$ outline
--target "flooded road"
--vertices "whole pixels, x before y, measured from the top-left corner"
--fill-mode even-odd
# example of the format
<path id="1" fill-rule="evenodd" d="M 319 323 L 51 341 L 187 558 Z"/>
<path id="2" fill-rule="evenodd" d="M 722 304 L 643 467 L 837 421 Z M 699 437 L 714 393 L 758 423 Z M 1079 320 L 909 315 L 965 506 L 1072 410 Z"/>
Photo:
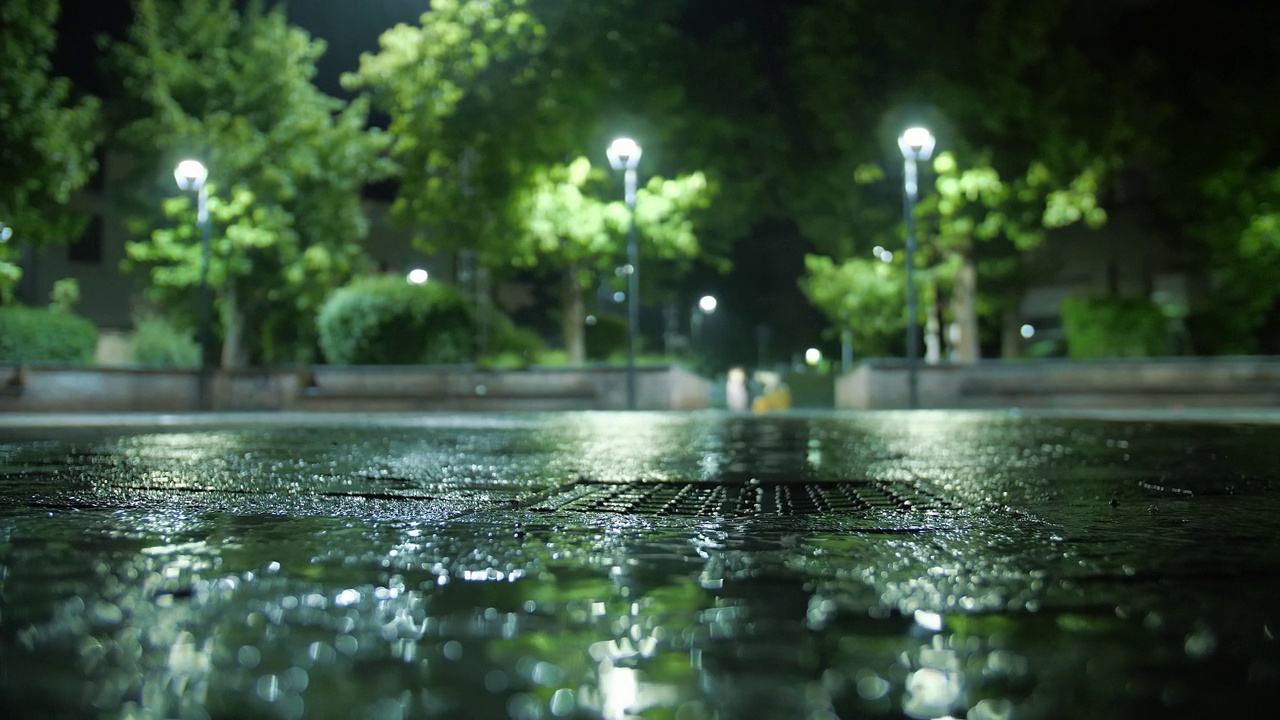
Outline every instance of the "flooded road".
<path id="1" fill-rule="evenodd" d="M 1280 424 L 1076 419 L 994 411 L 747 416 L 721 414 L 596 413 L 496 416 L 270 416 L 0 428 L 0 717 L 11 718 L 680 718 L 1092 718 L 1269 716 L 1280 709 Z"/>

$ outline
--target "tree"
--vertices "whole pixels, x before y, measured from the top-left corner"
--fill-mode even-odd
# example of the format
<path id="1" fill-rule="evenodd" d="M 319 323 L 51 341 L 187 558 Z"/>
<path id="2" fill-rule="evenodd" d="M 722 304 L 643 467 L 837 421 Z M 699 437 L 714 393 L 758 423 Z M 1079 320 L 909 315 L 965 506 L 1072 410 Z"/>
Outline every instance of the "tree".
<path id="1" fill-rule="evenodd" d="M 630 214 L 624 203 L 601 201 L 591 193 L 601 185 L 605 173 L 593 167 L 588 159 L 581 156 L 570 163 L 534 171 L 527 186 L 519 190 L 514 201 L 515 215 L 520 218 L 520 229 L 511 248 L 513 264 L 525 267 L 549 266 L 561 269 L 563 314 L 561 319 L 565 347 L 571 362 L 580 364 L 585 361 L 583 290 L 616 265 L 630 222 Z M 709 205 L 709 191 L 704 174 L 696 173 L 669 180 L 654 176 L 636 195 L 636 224 L 644 254 L 654 258 L 685 261 L 698 255 L 699 245 L 691 218 L 694 211 Z"/>
<path id="2" fill-rule="evenodd" d="M 92 97 L 76 97 L 69 79 L 50 77 L 50 55 L 56 44 L 55 23 L 60 12 L 57 0 L 7 0 L 0 9 L 0 169 L 0 273 L 0 302 L 9 300 L 22 271 L 13 261 L 18 243 L 36 244 L 67 241 L 80 233 L 85 219 L 65 207 L 74 193 L 85 185 L 97 168 L 94 153 L 100 134 L 97 124 L 100 103 Z"/>
<path id="3" fill-rule="evenodd" d="M 523 95 L 533 72 L 512 58 L 539 53 L 547 30 L 526 10 L 524 0 L 443 0 L 422 15 L 420 28 L 401 24 L 384 32 L 379 41 L 380 52 L 361 56 L 359 72 L 342 76 L 345 88 L 369 92 L 375 104 L 391 115 L 392 155 L 398 163 L 398 191 L 392 213 L 402 221 L 430 232 L 418 240 L 427 249 L 481 248 L 486 241 L 500 243 L 504 233 L 499 224 L 506 217 L 498 211 L 501 200 L 510 194 L 520 171 L 518 162 L 497 150 L 517 143 L 497 130 L 500 124 L 518 132 L 530 122 L 524 113 L 505 112 L 491 120 L 473 110 L 488 110 L 511 94 Z M 532 146 L 523 138 L 519 144 L 526 151 Z"/>
<path id="4" fill-rule="evenodd" d="M 142 110 L 122 131 L 135 153 L 158 171 L 160 185 L 174 194 L 170 170 L 181 156 L 199 157 L 210 169 L 210 213 L 217 222 L 209 280 L 218 293 L 225 364 L 238 365 L 247 358 L 268 362 L 308 360 L 315 341 L 314 315 L 327 294 L 367 267 L 360 241 L 368 232 L 360 198 L 364 184 L 385 177 L 392 167 L 382 156 L 390 139 L 367 126 L 367 101 L 344 102 L 321 93 L 314 85 L 315 65 L 326 45 L 289 24 L 282 6 L 269 10 L 254 1 L 240 14 L 231 0 L 198 0 L 177 4 L 138 0 L 128 39 L 114 48 L 129 97 Z M 128 244 L 130 267 L 149 268 L 152 298 L 162 301 L 191 297 L 199 279 L 198 233 L 190 196 L 177 196 L 164 204 L 169 226 L 156 228 L 147 239 Z"/>
<path id="5" fill-rule="evenodd" d="M 722 233 L 694 240 L 688 212 L 698 205 L 700 220 L 708 215 L 705 199 L 719 187 L 715 181 L 663 147 L 690 119 L 682 112 L 675 21 L 683 5 L 680 1 L 596 3 L 451 0 L 435 3 L 416 26 L 401 25 L 382 34 L 379 53 L 363 55 L 359 72 L 343 76 L 346 87 L 366 91 L 391 117 L 393 154 L 400 166 L 395 216 L 418 230 L 417 244 L 424 250 L 470 252 L 491 269 L 549 267 L 560 270 L 565 314 L 562 320 L 569 354 L 582 359 L 582 284 L 617 257 L 621 204 L 601 202 L 600 175 L 586 158 L 601 157 L 614 133 L 631 132 L 645 148 L 644 174 L 654 177 L 638 201 L 643 251 L 671 257 L 703 253 L 718 267 L 728 240 Z M 663 263 L 661 272 L 684 269 L 680 264 Z"/>
<path id="6" fill-rule="evenodd" d="M 1090 167 L 1065 184 L 1055 179 L 1045 164 L 1034 161 L 1023 176 L 1005 182 L 995 168 L 979 160 L 974 166 L 962 169 L 952 152 L 940 153 L 932 166 L 936 175 L 935 192 L 926 197 L 919 207 L 919 214 L 935 231 L 929 243 L 934 259 L 949 280 L 952 314 L 959 331 L 957 360 L 973 361 L 979 358 L 978 315 L 978 281 L 980 274 L 995 279 L 1021 278 L 1018 290 L 1025 289 L 1027 278 L 1026 256 L 1043 243 L 1046 229 L 1059 228 L 1083 221 L 1092 229 L 1104 224 L 1108 216 L 1097 200 L 1099 169 Z M 985 252 L 989 262 L 979 263 Z"/>
<path id="7" fill-rule="evenodd" d="M 807 298 L 825 314 L 834 326 L 851 332 L 854 351 L 863 356 L 884 356 L 901 347 L 900 340 L 906 327 L 906 317 L 902 311 L 905 301 L 905 274 L 902 269 L 876 259 L 853 258 L 837 263 L 826 255 L 806 255 L 806 274 L 800 284 Z"/>
<path id="8" fill-rule="evenodd" d="M 887 176 L 875 166 L 901 167 L 895 138 L 909 123 L 930 125 L 946 152 L 938 157 L 937 193 L 924 192 L 918 209 L 923 228 L 937 230 L 923 245 L 938 286 L 951 289 L 953 312 L 962 330 L 961 359 L 977 358 L 979 307 L 995 310 L 1018 303 L 1025 283 L 995 283 L 986 303 L 980 301 L 977 279 L 983 271 L 1013 277 L 1043 237 L 1043 230 L 1088 217 L 1095 225 L 1104 219 L 1097 193 L 1135 131 L 1133 100 L 1123 100 L 1121 74 L 1112 77 L 1074 45 L 1080 35 L 1061 2 L 959 2 L 930 5 L 937 16 L 921 24 L 916 8 L 873 11 L 852 0 L 829 0 L 804 7 L 793 14 L 797 82 L 802 102 L 815 119 L 810 141 L 814 153 L 798 158 L 806 164 L 792 207 L 813 241 L 839 259 L 865 257 L 872 244 L 887 245 L 900 222 L 900 184 L 879 182 Z M 972 42 L 952 42 L 957 31 L 972 36 Z"/>

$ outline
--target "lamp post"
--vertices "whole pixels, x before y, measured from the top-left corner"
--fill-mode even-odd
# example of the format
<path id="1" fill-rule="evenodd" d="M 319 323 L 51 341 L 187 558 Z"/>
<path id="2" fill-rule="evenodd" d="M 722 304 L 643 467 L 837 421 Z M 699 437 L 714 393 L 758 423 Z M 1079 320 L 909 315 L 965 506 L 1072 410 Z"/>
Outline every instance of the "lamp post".
<path id="1" fill-rule="evenodd" d="M 630 222 L 627 245 L 627 258 L 628 290 L 627 373 L 626 377 L 627 409 L 636 410 L 636 379 L 635 350 L 639 319 L 639 277 L 636 217 L 636 171 L 642 152 L 641 147 L 631 138 L 622 137 L 614 140 L 607 149 L 607 156 L 613 170 L 625 170 L 625 201 L 630 213 Z"/>
<path id="2" fill-rule="evenodd" d="M 200 351 L 200 364 L 197 394 L 197 404 L 200 410 L 210 409 L 209 401 L 210 355 L 210 292 L 208 278 L 210 259 L 210 221 L 207 204 L 208 196 L 207 183 L 208 169 L 198 160 L 187 159 L 179 163 L 173 174 L 180 190 L 195 190 L 197 194 L 197 220 L 201 230 L 202 242 L 202 255 L 199 286 L 198 327 Z"/>
<path id="3" fill-rule="evenodd" d="M 695 353 L 702 340 L 700 340 L 707 317 L 715 312 L 718 306 L 718 300 L 713 295 L 703 295 L 691 311 L 690 318 L 690 350 Z"/>
<path id="4" fill-rule="evenodd" d="M 904 160 L 904 209 L 906 233 L 906 282 L 908 323 L 907 340 L 909 401 L 910 409 L 918 408 L 918 323 L 916 315 L 916 292 L 914 282 L 914 254 L 916 247 L 914 219 L 914 210 L 918 195 L 918 178 L 917 161 L 930 159 L 936 140 L 926 128 L 916 126 L 905 130 L 898 141 Z"/>

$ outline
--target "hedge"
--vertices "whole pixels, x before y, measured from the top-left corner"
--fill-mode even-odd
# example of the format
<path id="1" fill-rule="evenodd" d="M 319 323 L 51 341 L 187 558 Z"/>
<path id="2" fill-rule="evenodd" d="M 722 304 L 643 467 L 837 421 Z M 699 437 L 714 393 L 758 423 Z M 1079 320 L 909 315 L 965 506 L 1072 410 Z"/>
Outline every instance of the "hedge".
<path id="1" fill-rule="evenodd" d="M 358 279 L 334 292 L 321 307 L 317 320 L 320 345 L 327 362 L 340 365 L 359 364 L 445 364 L 462 362 L 469 359 L 475 334 L 475 322 L 472 310 L 457 290 L 446 284 L 435 282 L 416 285 L 406 282 L 403 277 L 390 275 Z"/>
<path id="2" fill-rule="evenodd" d="M 0 362 L 11 364 L 34 363 L 91 364 L 95 361 L 99 332 L 89 320 L 64 310 L 40 309 L 17 306 L 0 307 Z"/>

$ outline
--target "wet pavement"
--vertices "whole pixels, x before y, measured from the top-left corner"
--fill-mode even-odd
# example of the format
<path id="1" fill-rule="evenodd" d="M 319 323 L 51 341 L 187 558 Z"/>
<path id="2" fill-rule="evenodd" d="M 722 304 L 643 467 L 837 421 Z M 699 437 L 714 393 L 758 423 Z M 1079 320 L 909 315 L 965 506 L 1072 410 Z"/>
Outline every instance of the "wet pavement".
<path id="1" fill-rule="evenodd" d="M 1273 416 L 1193 416 L 1174 422 L 1123 414 L 1083 416 L 997 412 L 886 412 L 749 417 L 724 414 L 581 413 L 499 416 L 179 416 L 79 418 L 0 423 L 0 718 L 209 718 L 831 718 L 884 717 L 997 719 L 1270 716 L 1280 708 L 1280 426 Z"/>

